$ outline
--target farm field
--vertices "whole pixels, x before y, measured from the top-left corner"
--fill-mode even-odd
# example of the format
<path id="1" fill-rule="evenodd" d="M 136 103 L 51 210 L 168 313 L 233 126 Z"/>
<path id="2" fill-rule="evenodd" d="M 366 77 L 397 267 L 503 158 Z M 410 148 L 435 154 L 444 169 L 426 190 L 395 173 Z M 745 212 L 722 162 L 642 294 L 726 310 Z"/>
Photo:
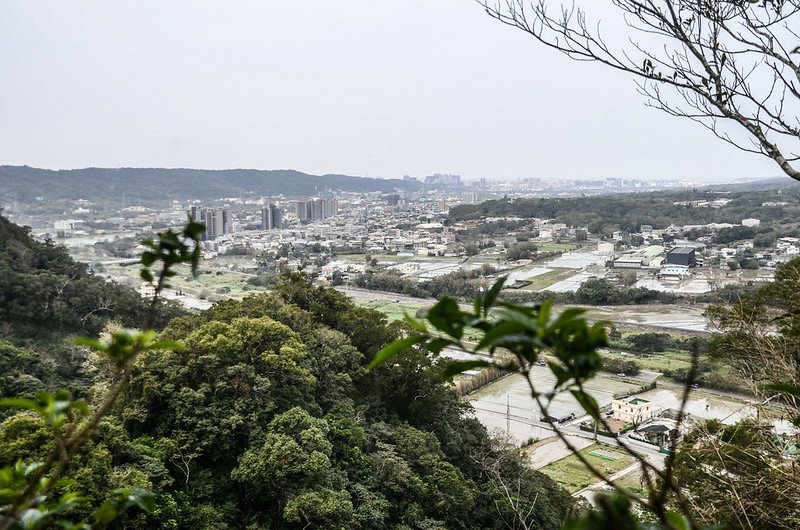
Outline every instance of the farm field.
<path id="1" fill-rule="evenodd" d="M 405 313 L 414 316 L 418 310 L 425 306 L 427 302 L 420 300 L 420 305 L 416 305 L 405 302 L 397 302 L 387 299 L 381 298 L 368 301 L 356 300 L 362 306 L 377 310 L 386 315 L 390 322 L 402 319 Z"/>
<path id="2" fill-rule="evenodd" d="M 691 355 L 687 352 L 670 351 L 648 354 L 636 354 L 624 352 L 617 350 L 607 350 L 602 353 L 604 357 L 628 361 L 634 361 L 644 370 L 659 372 L 663 373 L 668 370 L 672 370 L 689 368 L 691 364 Z"/>
<path id="3" fill-rule="evenodd" d="M 598 478 L 585 468 L 576 455 L 572 455 L 552 463 L 539 470 L 567 489 L 571 494 L 597 482 Z M 626 468 L 635 462 L 633 457 L 620 451 L 612 446 L 596 443 L 581 450 L 580 454 L 597 469 L 602 471 L 605 476 L 610 476 Z"/>
<path id="4" fill-rule="evenodd" d="M 558 268 L 541 275 L 530 278 L 531 283 L 523 288 L 526 290 L 537 291 L 541 291 L 545 290 L 551 286 L 574 275 L 575 273 L 574 269 Z"/>

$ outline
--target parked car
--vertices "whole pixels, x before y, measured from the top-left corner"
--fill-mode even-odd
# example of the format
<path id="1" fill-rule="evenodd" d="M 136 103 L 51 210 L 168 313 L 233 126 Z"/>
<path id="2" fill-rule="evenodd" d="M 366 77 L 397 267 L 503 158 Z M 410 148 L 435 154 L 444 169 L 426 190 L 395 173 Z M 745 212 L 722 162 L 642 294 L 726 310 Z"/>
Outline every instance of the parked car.
<path id="1" fill-rule="evenodd" d="M 559 423 L 564 423 L 572 420 L 576 417 L 574 413 L 572 413 L 564 417 L 559 420 Z"/>

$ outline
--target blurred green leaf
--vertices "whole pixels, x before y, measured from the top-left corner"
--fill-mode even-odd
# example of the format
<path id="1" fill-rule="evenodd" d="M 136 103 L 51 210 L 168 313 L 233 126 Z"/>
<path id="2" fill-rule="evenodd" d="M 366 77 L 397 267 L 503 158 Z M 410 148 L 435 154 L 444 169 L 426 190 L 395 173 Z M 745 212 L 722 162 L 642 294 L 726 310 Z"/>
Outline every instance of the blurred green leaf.
<path id="1" fill-rule="evenodd" d="M 546 363 L 556 378 L 556 383 L 554 387 L 556 389 L 560 388 L 564 383 L 570 379 L 570 375 L 568 371 L 558 364 L 553 362 Z"/>
<path id="2" fill-rule="evenodd" d="M 36 411 L 40 411 L 41 407 L 35 402 L 31 400 L 22 398 L 4 398 L 0 400 L 0 407 L 7 408 L 19 408 Z"/>
<path id="3" fill-rule="evenodd" d="M 456 339 L 460 339 L 463 335 L 464 323 L 463 314 L 454 298 L 444 297 L 428 311 L 427 318 L 431 325 L 438 330 Z"/>
<path id="4" fill-rule="evenodd" d="M 432 354 L 436 355 L 440 354 L 443 349 L 454 344 L 453 340 L 442 338 L 436 338 L 429 341 L 426 345 L 426 347 Z"/>
<path id="5" fill-rule="evenodd" d="M 103 503 L 93 514 L 93 518 L 96 524 L 103 525 L 107 525 L 117 518 L 117 509 L 115 503 L 109 500 Z"/>
<path id="6" fill-rule="evenodd" d="M 456 375 L 472 369 L 492 366 L 492 363 L 482 360 L 474 360 L 452 361 L 446 364 L 442 376 L 445 379 L 449 379 Z"/>
<path id="7" fill-rule="evenodd" d="M 691 530 L 691 526 L 687 518 L 683 515 L 677 512 L 673 511 L 668 511 L 666 514 L 666 518 L 667 522 L 672 530 Z"/>
<path id="8" fill-rule="evenodd" d="M 407 313 L 408 312 L 404 312 L 404 316 L 403 319 L 412 329 L 421 333 L 428 333 L 428 328 L 423 322 Z"/>
<path id="9" fill-rule="evenodd" d="M 589 394 L 579 390 L 575 389 L 570 391 L 572 394 L 587 414 L 596 420 L 599 420 L 600 416 L 600 412 L 599 407 L 595 399 Z"/>
<path id="10" fill-rule="evenodd" d="M 763 388 L 769 390 L 785 394 L 788 394 L 800 398 L 800 386 L 783 383 L 772 383 L 770 384 L 763 385 Z"/>
<path id="11" fill-rule="evenodd" d="M 503 288 L 507 278 L 506 276 L 501 276 L 483 296 L 482 306 L 483 316 L 487 315 L 489 311 L 493 306 Z"/>
<path id="12" fill-rule="evenodd" d="M 370 369 L 374 368 L 382 364 L 396 356 L 398 354 L 414 345 L 424 341 L 424 337 L 416 336 L 412 336 L 399 339 L 392 342 L 377 352 L 373 360 L 368 367 Z"/>

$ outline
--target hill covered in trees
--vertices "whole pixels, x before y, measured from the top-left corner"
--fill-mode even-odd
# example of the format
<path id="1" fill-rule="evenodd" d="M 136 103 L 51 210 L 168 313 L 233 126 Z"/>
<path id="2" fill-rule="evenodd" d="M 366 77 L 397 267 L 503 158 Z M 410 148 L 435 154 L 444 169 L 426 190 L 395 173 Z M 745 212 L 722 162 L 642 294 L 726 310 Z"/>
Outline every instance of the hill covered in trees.
<path id="1" fill-rule="evenodd" d="M 89 273 L 85 265 L 74 261 L 63 247 L 36 241 L 30 237 L 28 229 L 16 225 L 0 215 L 0 397 L 15 395 L 34 396 L 38 391 L 68 388 L 82 395 L 88 388 L 89 380 L 83 369 L 86 352 L 65 339 L 77 334 L 97 335 L 110 321 L 119 326 L 137 326 L 149 308 L 137 292 Z M 157 307 L 155 325 L 161 329 L 174 317 L 185 313 L 174 304 L 162 302 Z"/>
<path id="2" fill-rule="evenodd" d="M 479 204 L 459 205 L 450 209 L 449 218 L 451 222 L 477 220 L 487 217 L 508 217 L 552 219 L 570 226 L 586 226 L 592 233 L 605 233 L 610 236 L 610 231 L 620 229 L 635 232 L 643 225 L 650 225 L 657 229 L 662 229 L 672 225 L 689 225 L 715 223 L 730 223 L 739 224 L 742 219 L 752 217 L 771 222 L 795 222 L 800 215 L 800 190 L 796 187 L 765 189 L 738 190 L 738 191 L 711 189 L 692 191 L 639 193 L 569 198 L 529 198 L 513 200 L 506 199 L 490 200 Z M 713 201 L 719 199 L 731 199 L 728 203 L 718 207 L 700 207 L 677 203 L 692 201 Z M 789 204 L 768 206 L 763 203 L 785 203 Z"/>
<path id="3" fill-rule="evenodd" d="M 136 359 L 129 383 L 113 408 L 72 461 L 54 497 L 68 487 L 86 499 L 69 517 L 85 521 L 117 488 L 144 488 L 156 494 L 153 511 L 127 513 L 114 521 L 115 528 L 386 529 L 512 528 L 520 513 L 531 514 L 529 528 L 556 529 L 575 506 L 572 498 L 549 478 L 529 468 L 520 452 L 492 439 L 477 420 L 470 417 L 454 388 L 442 382 L 443 367 L 422 351 L 406 351 L 398 362 L 367 371 L 367 365 L 378 350 L 403 331 L 377 311 L 358 307 L 336 290 L 314 287 L 303 275 L 285 273 L 272 292 L 220 303 L 198 314 L 177 313 L 160 333 L 160 339 L 182 342 L 184 349 L 148 351 Z M 112 388 L 114 371 L 107 359 L 67 343 L 68 336 L 135 325 L 141 302 L 136 294 L 89 274 L 57 247 L 32 241 L 25 230 L 0 218 L 0 248 L 3 279 L 12 278 L 11 286 L 78 282 L 120 304 L 115 311 L 93 312 L 90 325 L 78 318 L 84 307 L 63 299 L 56 313 L 37 314 L 53 306 L 33 290 L 3 291 L 0 306 L 4 319 L 10 319 L 0 343 L 0 397 L 30 397 L 40 390 L 67 387 L 95 407 Z M 35 413 L 3 409 L 0 426 L 0 468 L 24 461 L 43 460 L 52 449 L 51 428 Z M 55 326 L 48 321 L 59 311 L 67 316 Z M 15 306 L 29 307 L 18 314 Z"/>
<path id="4" fill-rule="evenodd" d="M 242 169 L 216 170 L 147 168 L 92 168 L 54 171 L 23 166 L 0 166 L 0 191 L 5 198 L 29 202 L 41 197 L 52 200 L 57 199 L 120 200 L 121 196 L 128 200 L 148 201 L 159 200 L 212 199 L 227 197 L 284 195 L 289 196 L 308 196 L 327 189 L 360 192 L 389 192 L 398 189 L 415 190 L 419 183 L 394 179 L 366 178 L 334 174 L 312 175 L 293 170 L 264 170 Z"/>
<path id="5" fill-rule="evenodd" d="M 147 305 L 136 292 L 128 288 L 105 280 L 88 272 L 86 265 L 73 260 L 65 249 L 50 242 L 42 243 L 31 238 L 27 228 L 20 227 L 0 215 L 0 320 L 16 334 L 37 335 L 43 330 L 52 332 L 97 334 L 108 320 L 114 320 L 125 326 L 133 326 L 142 321 Z M 162 328 L 171 317 L 182 312 L 173 305 L 161 303 L 162 314 L 155 323 Z"/>

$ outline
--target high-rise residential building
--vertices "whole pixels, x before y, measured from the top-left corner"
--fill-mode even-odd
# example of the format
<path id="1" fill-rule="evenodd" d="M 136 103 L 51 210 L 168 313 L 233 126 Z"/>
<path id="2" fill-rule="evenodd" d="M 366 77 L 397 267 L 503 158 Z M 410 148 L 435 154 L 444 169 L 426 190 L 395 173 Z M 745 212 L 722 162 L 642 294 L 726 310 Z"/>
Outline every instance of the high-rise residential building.
<path id="1" fill-rule="evenodd" d="M 261 215 L 262 219 L 262 229 L 267 230 L 279 229 L 283 228 L 283 213 L 281 209 L 271 202 L 268 206 L 262 207 Z"/>
<path id="2" fill-rule="evenodd" d="M 188 212 L 189 216 L 193 221 L 201 223 L 205 225 L 205 231 L 202 236 L 202 240 L 212 240 L 220 236 L 230 232 L 230 224 L 228 211 L 224 209 L 213 209 L 203 208 L 196 206 L 191 206 Z"/>
<path id="3" fill-rule="evenodd" d="M 300 220 L 307 220 L 310 218 L 310 214 L 308 211 L 308 205 L 309 201 L 295 201 L 295 213 L 296 217 Z"/>
<path id="4" fill-rule="evenodd" d="M 321 219 L 325 219 L 324 201 L 319 199 L 314 199 L 316 200 L 311 201 L 312 207 L 311 219 L 314 220 Z"/>
<path id="5" fill-rule="evenodd" d="M 202 214 L 202 209 L 197 206 L 191 206 L 188 213 L 192 221 L 199 222 L 203 223 Z"/>
<path id="6" fill-rule="evenodd" d="M 202 221 L 205 225 L 206 229 L 204 239 L 208 240 L 212 240 L 230 232 L 229 218 L 228 211 L 224 209 L 201 209 L 201 215 Z"/>
<path id="7" fill-rule="evenodd" d="M 395 193 L 396 194 L 391 194 L 387 195 L 387 205 L 390 206 L 395 206 L 399 205 L 400 195 Z"/>
<path id="8" fill-rule="evenodd" d="M 295 213 L 299 220 L 314 220 L 323 219 L 334 216 L 338 214 L 338 201 L 335 197 L 330 199 L 316 199 L 305 201 L 296 201 L 295 206 Z"/>
<path id="9" fill-rule="evenodd" d="M 322 201 L 322 218 L 326 218 L 338 215 L 338 200 L 335 198 L 331 198 Z"/>

